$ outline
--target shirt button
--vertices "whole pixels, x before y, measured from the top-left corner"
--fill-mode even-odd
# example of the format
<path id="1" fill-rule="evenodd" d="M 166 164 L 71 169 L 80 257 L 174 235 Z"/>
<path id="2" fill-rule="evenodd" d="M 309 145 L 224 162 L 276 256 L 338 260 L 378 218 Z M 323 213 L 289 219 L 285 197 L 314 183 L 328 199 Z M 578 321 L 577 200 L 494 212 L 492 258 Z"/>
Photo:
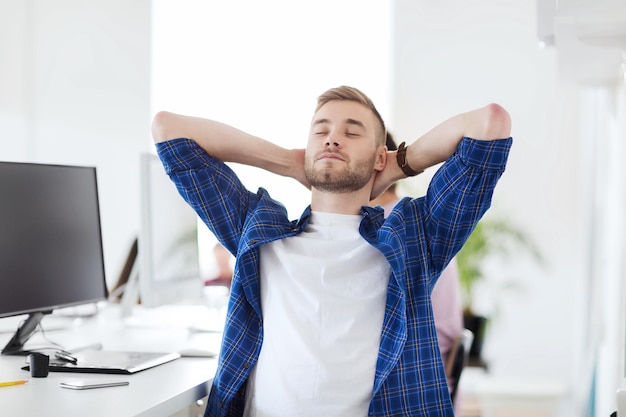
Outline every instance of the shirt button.
<path id="1" fill-rule="evenodd" d="M 243 368 L 247 368 L 246 369 L 250 367 L 250 363 L 249 362 L 245 362 L 243 366 L 245 367 Z"/>

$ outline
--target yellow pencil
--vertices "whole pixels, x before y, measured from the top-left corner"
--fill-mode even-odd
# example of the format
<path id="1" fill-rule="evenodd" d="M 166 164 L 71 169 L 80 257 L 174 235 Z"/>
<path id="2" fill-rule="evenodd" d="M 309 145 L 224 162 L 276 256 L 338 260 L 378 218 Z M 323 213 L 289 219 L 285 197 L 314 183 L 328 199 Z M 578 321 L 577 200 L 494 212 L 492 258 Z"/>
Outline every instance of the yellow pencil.
<path id="1" fill-rule="evenodd" d="M 18 380 L 16 381 L 0 382 L 0 387 L 5 387 L 10 386 L 19 385 L 23 384 L 27 382 L 27 380 Z"/>

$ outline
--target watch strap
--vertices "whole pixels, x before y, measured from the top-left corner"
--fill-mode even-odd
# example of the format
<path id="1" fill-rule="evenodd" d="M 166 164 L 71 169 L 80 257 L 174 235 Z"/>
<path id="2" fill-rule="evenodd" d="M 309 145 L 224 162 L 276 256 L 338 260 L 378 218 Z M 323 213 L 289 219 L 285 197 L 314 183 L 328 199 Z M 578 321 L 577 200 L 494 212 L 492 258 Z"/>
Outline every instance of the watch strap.
<path id="1" fill-rule="evenodd" d="M 406 142 L 402 142 L 398 147 L 397 152 L 397 160 L 398 164 L 404 173 L 408 177 L 416 176 L 424 171 L 416 171 L 412 169 L 409 165 L 407 161 L 406 154 L 407 151 Z"/>

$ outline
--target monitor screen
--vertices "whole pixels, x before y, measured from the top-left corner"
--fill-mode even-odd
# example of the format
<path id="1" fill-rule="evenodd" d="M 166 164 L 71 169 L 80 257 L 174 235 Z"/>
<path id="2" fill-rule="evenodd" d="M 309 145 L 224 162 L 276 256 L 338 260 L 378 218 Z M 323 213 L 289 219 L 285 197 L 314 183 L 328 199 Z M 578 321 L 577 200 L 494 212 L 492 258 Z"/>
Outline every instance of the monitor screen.
<path id="1" fill-rule="evenodd" d="M 104 266 L 96 169 L 91 167 L 9 162 L 0 162 L 0 317 L 32 313 L 48 313 L 57 308 L 96 302 L 106 299 L 107 295 Z"/>
<path id="2" fill-rule="evenodd" d="M 200 271 L 198 236 L 198 216 L 179 194 L 174 184 L 166 174 L 163 166 L 156 154 L 141 154 L 141 171 L 140 230 L 138 240 L 138 267 L 139 293 L 142 305 L 146 307 L 154 307 L 162 305 L 196 302 L 202 299 L 203 282 Z"/>

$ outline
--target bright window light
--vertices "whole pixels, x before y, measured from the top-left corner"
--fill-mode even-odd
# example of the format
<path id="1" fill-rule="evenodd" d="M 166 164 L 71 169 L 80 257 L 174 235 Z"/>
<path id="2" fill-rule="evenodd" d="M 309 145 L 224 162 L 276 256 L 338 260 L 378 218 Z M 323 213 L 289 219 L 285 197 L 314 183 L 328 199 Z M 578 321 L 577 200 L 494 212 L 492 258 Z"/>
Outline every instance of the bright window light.
<path id="1" fill-rule="evenodd" d="M 153 0 L 152 91 L 153 112 L 165 110 L 219 120 L 288 148 L 305 148 L 309 124 L 318 95 L 329 88 L 345 84 L 359 88 L 372 97 L 384 118 L 388 114 L 390 102 L 390 1 L 370 0 L 319 0 L 304 2 L 281 0 L 254 1 L 250 0 L 219 1 L 191 0 L 175 1 Z M 293 180 L 279 177 L 249 167 L 233 166 L 244 182 L 252 191 L 263 185 L 273 197 L 285 203 L 291 218 L 297 218 L 310 201 L 309 191 Z"/>

